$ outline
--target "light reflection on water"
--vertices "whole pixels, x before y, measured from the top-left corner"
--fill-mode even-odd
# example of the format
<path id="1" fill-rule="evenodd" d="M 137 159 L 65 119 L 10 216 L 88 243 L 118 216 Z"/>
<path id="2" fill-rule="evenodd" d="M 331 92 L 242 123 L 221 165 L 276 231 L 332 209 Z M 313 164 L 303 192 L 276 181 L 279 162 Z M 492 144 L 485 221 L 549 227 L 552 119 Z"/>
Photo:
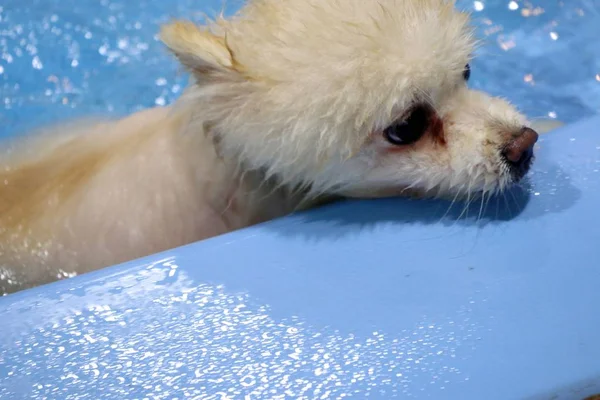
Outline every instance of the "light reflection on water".
<path id="1" fill-rule="evenodd" d="M 181 0 L 161 2 L 146 0 L 132 2 L 103 0 L 99 2 L 54 0 L 5 0 L 0 7 L 0 81 L 1 97 L 0 136 L 11 134 L 42 123 L 75 115 L 104 112 L 123 114 L 144 107 L 167 104 L 179 96 L 187 80 L 156 38 L 158 24 L 176 16 L 199 19 L 201 11 L 220 10 L 221 1 L 203 1 L 201 8 L 196 0 Z M 458 0 L 459 7 L 470 11 L 486 44 L 473 64 L 472 85 L 507 97 L 531 117 L 550 117 L 569 122 L 597 113 L 600 106 L 600 48 L 596 27 L 600 21 L 600 0 L 544 1 L 481 1 Z"/>

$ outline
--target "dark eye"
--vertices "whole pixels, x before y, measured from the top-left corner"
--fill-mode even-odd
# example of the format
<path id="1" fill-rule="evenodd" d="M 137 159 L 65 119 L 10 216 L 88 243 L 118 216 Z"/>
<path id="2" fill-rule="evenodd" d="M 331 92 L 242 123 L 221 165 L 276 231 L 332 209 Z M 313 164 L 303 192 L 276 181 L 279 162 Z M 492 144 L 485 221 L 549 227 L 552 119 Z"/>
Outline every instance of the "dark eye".
<path id="1" fill-rule="evenodd" d="M 411 144 L 419 140 L 426 130 L 428 125 L 429 117 L 429 110 L 425 107 L 419 106 L 412 111 L 408 118 L 402 121 L 399 121 L 390 126 L 383 131 L 384 136 L 389 143 L 399 146 Z"/>
<path id="2" fill-rule="evenodd" d="M 463 77 L 465 81 L 468 81 L 471 75 L 471 69 L 469 64 L 466 64 L 466 65 L 463 71 Z"/>

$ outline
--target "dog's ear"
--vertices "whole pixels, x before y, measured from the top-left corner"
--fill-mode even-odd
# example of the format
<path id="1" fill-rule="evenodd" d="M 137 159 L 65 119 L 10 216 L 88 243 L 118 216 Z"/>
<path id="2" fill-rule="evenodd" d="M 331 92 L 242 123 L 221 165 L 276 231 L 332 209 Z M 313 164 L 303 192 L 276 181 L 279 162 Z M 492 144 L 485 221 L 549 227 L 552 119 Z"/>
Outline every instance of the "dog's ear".
<path id="1" fill-rule="evenodd" d="M 160 36 L 161 40 L 180 61 L 183 65 L 194 73 L 202 76 L 235 72 L 233 56 L 224 38 L 215 35 L 207 30 L 203 30 L 192 22 L 186 21 L 175 21 L 161 27 Z"/>

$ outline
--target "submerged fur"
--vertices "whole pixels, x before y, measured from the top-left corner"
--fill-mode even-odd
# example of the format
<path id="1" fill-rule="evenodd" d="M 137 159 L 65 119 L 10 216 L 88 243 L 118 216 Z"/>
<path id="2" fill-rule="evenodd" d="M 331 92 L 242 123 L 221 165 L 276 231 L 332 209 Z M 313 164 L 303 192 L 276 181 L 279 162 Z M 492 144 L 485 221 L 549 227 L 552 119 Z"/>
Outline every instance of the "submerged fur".
<path id="1" fill-rule="evenodd" d="M 241 175 L 235 171 L 238 167 L 221 159 L 203 134 L 186 135 L 185 129 L 191 116 L 184 110 L 165 108 L 148 110 L 121 121 L 105 121 L 75 129 L 71 136 L 52 148 L 46 148 L 46 141 L 29 143 L 36 154 L 22 161 L 18 155 L 7 163 L 7 168 L 0 175 L 0 235 L 0 273 L 5 277 L 0 282 L 0 290 L 7 292 L 52 281 L 75 272 L 81 273 L 179 246 L 283 215 L 296 206 L 285 190 L 272 187 L 257 173 L 251 172 Z"/>
<path id="2" fill-rule="evenodd" d="M 3 155 L 0 173 L 0 291 L 8 292 L 140 257 L 275 218 L 329 197 L 376 197 L 418 192 L 427 195 L 454 197 L 475 192 L 498 192 L 513 183 L 500 151 L 528 121 L 507 102 L 467 88 L 462 74 L 476 43 L 466 14 L 457 12 L 449 0 L 251 0 L 235 17 L 213 21 L 202 27 L 181 20 L 162 27 L 161 39 L 193 76 L 195 81 L 173 106 L 146 110 L 118 121 L 84 121 L 35 138 Z M 415 145 L 398 148 L 385 141 L 381 133 L 386 127 L 403 118 L 417 104 L 426 104 L 432 111 L 432 125 Z"/>

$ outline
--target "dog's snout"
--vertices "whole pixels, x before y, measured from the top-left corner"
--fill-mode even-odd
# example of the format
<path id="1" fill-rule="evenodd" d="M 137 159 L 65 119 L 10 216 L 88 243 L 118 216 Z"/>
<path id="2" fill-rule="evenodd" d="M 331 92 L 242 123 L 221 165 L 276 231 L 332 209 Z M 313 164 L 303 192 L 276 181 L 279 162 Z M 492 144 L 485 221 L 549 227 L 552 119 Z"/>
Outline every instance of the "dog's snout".
<path id="1" fill-rule="evenodd" d="M 525 175 L 530 167 L 533 156 L 533 148 L 538 139 L 538 133 L 529 127 L 524 127 L 517 136 L 511 139 L 504 148 L 502 154 L 506 161 L 511 167 L 515 178 L 519 179 Z"/>
<path id="2" fill-rule="evenodd" d="M 532 129 L 524 126 L 519 135 L 511 139 L 504 148 L 503 155 L 510 164 L 517 166 L 519 166 L 530 161 L 533 155 L 533 148 L 538 139 L 538 134 Z"/>

